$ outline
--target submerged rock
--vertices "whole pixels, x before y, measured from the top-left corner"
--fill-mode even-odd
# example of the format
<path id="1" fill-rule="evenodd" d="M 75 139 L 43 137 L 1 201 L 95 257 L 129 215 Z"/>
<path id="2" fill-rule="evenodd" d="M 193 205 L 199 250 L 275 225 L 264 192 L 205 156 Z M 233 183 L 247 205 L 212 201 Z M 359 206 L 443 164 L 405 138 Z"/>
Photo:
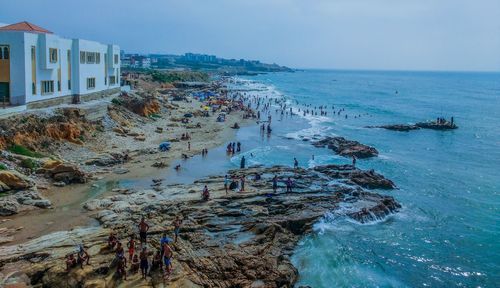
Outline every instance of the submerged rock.
<path id="1" fill-rule="evenodd" d="M 373 147 L 362 144 L 358 141 L 348 140 L 342 137 L 327 137 L 323 139 L 312 143 L 316 147 L 326 147 L 332 150 L 337 154 L 350 157 L 354 156 L 358 158 L 366 158 L 378 156 L 378 151 Z"/>
<path id="2" fill-rule="evenodd" d="M 380 128 L 389 130 L 407 132 L 412 130 L 416 130 L 420 129 L 418 126 L 410 124 L 394 124 L 390 125 L 372 126 L 367 126 L 364 128 Z"/>
<path id="3" fill-rule="evenodd" d="M 396 131 L 400 131 L 407 132 L 413 130 L 425 129 L 442 130 L 449 130 L 456 129 L 459 127 L 455 124 L 447 121 L 440 123 L 436 121 L 431 121 L 429 122 L 421 122 L 414 124 L 394 124 L 375 126 L 367 126 L 364 128 L 379 128 Z"/>

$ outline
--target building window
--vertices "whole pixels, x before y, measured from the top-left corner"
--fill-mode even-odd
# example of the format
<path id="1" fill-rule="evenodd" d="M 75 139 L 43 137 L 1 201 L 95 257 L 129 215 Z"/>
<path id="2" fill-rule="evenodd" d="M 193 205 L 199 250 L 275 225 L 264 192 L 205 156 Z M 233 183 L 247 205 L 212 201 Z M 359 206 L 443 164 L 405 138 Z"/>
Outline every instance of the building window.
<path id="1" fill-rule="evenodd" d="M 116 83 L 116 78 L 117 77 L 113 76 L 108 77 L 110 78 L 109 83 L 110 81 L 110 85 L 115 85 Z"/>
<path id="2" fill-rule="evenodd" d="M 68 86 L 68 90 L 71 90 L 71 80 L 68 80 L 68 84 L 67 82 Z"/>
<path id="3" fill-rule="evenodd" d="M 90 89 L 94 89 L 95 87 L 95 78 L 87 78 L 87 87 L 88 91 Z"/>
<path id="4" fill-rule="evenodd" d="M 104 79 L 104 81 L 105 79 L 104 84 L 107 85 L 107 76 L 105 76 Z"/>
<path id="5" fill-rule="evenodd" d="M 53 48 L 49 48 L 49 55 L 50 63 L 56 63 L 57 61 L 57 49 Z"/>
<path id="6" fill-rule="evenodd" d="M 31 62 L 32 68 L 31 66 L 32 80 L 32 94 L 35 95 L 36 95 L 36 48 L 35 46 L 31 46 Z"/>
<path id="7" fill-rule="evenodd" d="M 116 53 L 114 56 L 114 64 L 118 64 L 118 56 Z"/>
<path id="8" fill-rule="evenodd" d="M 82 51 L 80 53 L 80 62 L 81 64 L 85 64 L 85 59 L 86 61 L 85 57 L 85 53 L 86 52 Z"/>
<path id="9" fill-rule="evenodd" d="M 100 54 L 98 51 L 96 54 L 96 64 L 100 64 Z"/>
<path id="10" fill-rule="evenodd" d="M 61 91 L 61 81 L 57 81 L 58 92 L 59 91 Z"/>
<path id="11" fill-rule="evenodd" d="M 6 60 L 10 58 L 9 55 L 10 57 L 9 53 L 9 49 L 8 46 L 1 46 L 0 44 L 0 59 L 6 59 Z"/>
<path id="12" fill-rule="evenodd" d="M 4 47 L 3 50 L 3 57 L 4 59 L 8 59 L 10 58 L 9 51 L 8 47 Z"/>
<path id="13" fill-rule="evenodd" d="M 42 96 L 44 94 L 50 94 L 54 92 L 54 81 L 41 81 Z"/>
<path id="14" fill-rule="evenodd" d="M 96 58 L 95 54 L 97 53 L 91 52 L 86 52 L 86 60 L 88 64 L 93 64 L 96 62 Z"/>

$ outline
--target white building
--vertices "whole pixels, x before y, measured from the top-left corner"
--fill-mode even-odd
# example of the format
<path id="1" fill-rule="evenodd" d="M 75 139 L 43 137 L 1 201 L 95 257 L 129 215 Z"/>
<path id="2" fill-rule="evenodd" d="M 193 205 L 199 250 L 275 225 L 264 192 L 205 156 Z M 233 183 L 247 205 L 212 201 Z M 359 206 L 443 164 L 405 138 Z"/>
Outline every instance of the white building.
<path id="1" fill-rule="evenodd" d="M 8 106 L 25 105 L 29 108 L 40 107 L 62 103 L 78 102 L 82 99 L 88 100 L 106 96 L 119 91 L 120 75 L 120 50 L 117 45 L 103 44 L 97 42 L 79 39 L 68 39 L 60 37 L 47 30 L 27 22 L 22 22 L 15 24 L 0 27 L 0 105 Z"/>

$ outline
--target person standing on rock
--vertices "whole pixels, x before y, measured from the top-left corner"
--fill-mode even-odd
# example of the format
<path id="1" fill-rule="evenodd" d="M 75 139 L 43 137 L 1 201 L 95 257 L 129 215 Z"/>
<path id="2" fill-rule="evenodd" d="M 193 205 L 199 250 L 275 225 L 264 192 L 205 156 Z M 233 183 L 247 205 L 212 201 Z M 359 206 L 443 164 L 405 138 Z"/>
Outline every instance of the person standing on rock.
<path id="1" fill-rule="evenodd" d="M 172 224 L 173 224 L 174 228 L 174 241 L 176 244 L 180 230 L 180 228 L 182 224 L 182 218 L 181 220 L 178 214 L 175 219 Z"/>
<path id="2" fill-rule="evenodd" d="M 141 246 L 146 245 L 147 245 L 147 233 L 150 227 L 149 226 L 145 221 L 145 219 L 143 216 L 141 219 L 141 222 L 138 224 Z"/>
<path id="3" fill-rule="evenodd" d="M 79 247 L 79 251 L 77 256 L 78 258 L 78 263 L 79 263 L 81 268 L 83 269 L 83 265 L 85 264 L 89 265 L 89 263 L 90 257 L 88 253 L 85 249 L 83 245 L 80 245 Z"/>
<path id="4" fill-rule="evenodd" d="M 298 162 L 298 161 L 294 156 L 294 169 L 297 169 L 299 165 Z"/>
<path id="5" fill-rule="evenodd" d="M 236 152 L 240 152 L 241 150 L 241 143 L 239 142 L 237 142 L 237 145 Z"/>
<path id="6" fill-rule="evenodd" d="M 240 192 L 245 192 L 245 178 L 243 175 L 240 179 L 240 185 L 241 187 Z"/>
<path id="7" fill-rule="evenodd" d="M 286 182 L 286 193 L 292 193 L 292 190 L 293 182 L 289 176 Z"/>
<path id="8" fill-rule="evenodd" d="M 164 243 L 163 248 L 163 259 L 165 267 L 165 273 L 164 278 L 166 279 L 169 277 L 172 270 L 172 262 L 173 252 L 171 248 L 168 243 Z"/>
<path id="9" fill-rule="evenodd" d="M 205 185 L 203 190 L 202 193 L 202 198 L 204 201 L 208 201 L 210 199 L 210 195 L 207 185 Z"/>
<path id="10" fill-rule="evenodd" d="M 243 169 L 245 168 L 245 163 L 246 161 L 245 156 L 242 156 L 240 163 L 240 168 Z"/>
<path id="11" fill-rule="evenodd" d="M 224 187 L 226 195 L 228 194 L 228 190 L 230 182 L 229 177 L 228 179 L 228 175 L 225 175 L 224 182 Z"/>
<path id="12" fill-rule="evenodd" d="M 134 237 L 134 235 L 132 234 L 127 244 L 128 251 L 129 255 L 129 261 L 132 261 L 132 258 L 135 252 L 135 248 L 136 244 Z"/>
<path id="13" fill-rule="evenodd" d="M 118 258 L 117 269 L 118 270 L 116 270 L 119 276 L 125 280 L 127 280 L 126 277 L 127 277 L 126 273 L 127 261 L 123 254 L 122 256 Z"/>
<path id="14" fill-rule="evenodd" d="M 191 144 L 189 140 L 188 142 L 188 150 L 189 152 L 191 148 Z"/>
<path id="15" fill-rule="evenodd" d="M 143 280 L 144 279 L 146 279 L 147 271 L 148 273 L 149 264 L 148 259 L 148 255 L 146 247 L 143 247 L 142 251 L 140 253 L 140 267 Z"/>
<path id="16" fill-rule="evenodd" d="M 356 165 L 356 157 L 354 154 L 352 157 L 352 166 L 355 167 Z"/>

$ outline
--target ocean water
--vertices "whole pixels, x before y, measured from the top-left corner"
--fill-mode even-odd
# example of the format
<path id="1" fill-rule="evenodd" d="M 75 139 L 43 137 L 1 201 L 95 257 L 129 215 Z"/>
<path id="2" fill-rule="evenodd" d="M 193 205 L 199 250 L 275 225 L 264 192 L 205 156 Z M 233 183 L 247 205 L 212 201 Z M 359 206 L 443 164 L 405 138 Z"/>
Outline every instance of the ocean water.
<path id="1" fill-rule="evenodd" d="M 317 136 L 338 135 L 376 147 L 380 153 L 379 157 L 358 161 L 358 166 L 365 169 L 374 169 L 394 181 L 399 189 L 391 191 L 377 191 L 394 196 L 403 206 L 401 212 L 381 221 L 362 225 L 346 219 L 340 211 L 327 215 L 316 224 L 313 233 L 301 240 L 291 260 L 300 272 L 298 285 L 308 285 L 314 287 L 500 287 L 500 74 L 486 73 L 386 72 L 340 71 L 307 70 L 294 73 L 275 73 L 246 78 L 235 87 L 247 89 L 247 95 L 284 98 L 297 110 L 305 104 L 328 106 L 328 116 L 281 115 L 273 110 L 273 133 L 269 136 L 262 134 L 256 126 L 241 128 L 236 139 L 243 144 L 243 152 L 231 157 L 226 155 L 224 146 L 211 150 L 206 158 L 199 157 L 183 163 L 183 169 L 170 181 L 181 181 L 238 167 L 241 156 L 246 155 L 248 165 L 293 165 L 293 157 L 297 158 L 301 166 L 350 163 L 350 159 L 334 155 L 330 150 L 316 148 L 302 139 Z M 363 128 L 368 125 L 408 123 L 453 116 L 460 129 L 452 131 L 421 130 L 402 132 Z M 345 109 L 340 116 L 331 114 L 332 107 Z M 211 168 L 209 172 L 200 165 L 199 161 L 207 161 Z"/>

